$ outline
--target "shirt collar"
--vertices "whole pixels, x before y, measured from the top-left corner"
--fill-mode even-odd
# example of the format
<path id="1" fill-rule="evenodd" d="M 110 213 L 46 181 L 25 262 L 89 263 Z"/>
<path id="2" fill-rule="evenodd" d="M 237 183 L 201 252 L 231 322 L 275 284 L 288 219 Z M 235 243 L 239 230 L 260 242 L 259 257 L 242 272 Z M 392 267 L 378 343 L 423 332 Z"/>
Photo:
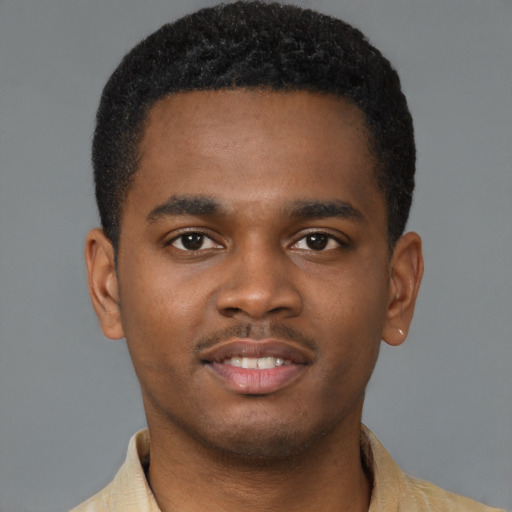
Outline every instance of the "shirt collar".
<path id="1" fill-rule="evenodd" d="M 126 460 L 112 483 L 111 502 L 120 506 L 119 510 L 143 512 L 160 512 L 154 496 L 148 484 L 145 473 L 145 469 L 149 465 L 150 451 L 150 439 L 148 430 L 144 429 L 135 434 L 130 441 Z M 403 491 L 404 474 L 374 434 L 366 426 L 361 426 L 360 444 L 363 463 L 372 478 L 373 484 L 370 506 L 368 512 L 375 512 L 383 510 L 396 510 L 398 506 L 398 500 Z"/>

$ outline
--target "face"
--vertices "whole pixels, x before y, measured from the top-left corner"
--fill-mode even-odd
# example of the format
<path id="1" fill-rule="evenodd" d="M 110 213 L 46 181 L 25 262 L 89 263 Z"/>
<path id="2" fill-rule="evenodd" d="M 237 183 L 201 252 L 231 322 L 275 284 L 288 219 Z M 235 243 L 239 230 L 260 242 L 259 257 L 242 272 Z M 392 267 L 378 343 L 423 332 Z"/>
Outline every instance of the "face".
<path id="1" fill-rule="evenodd" d="M 140 165 L 123 208 L 117 272 L 105 287 L 115 299 L 114 329 L 103 328 L 107 336 L 125 336 L 141 388 L 150 429 L 166 429 L 217 450 L 247 455 L 282 456 L 293 453 L 343 426 L 359 424 L 365 387 L 376 361 L 380 342 L 392 322 L 397 290 L 393 260 L 389 255 L 385 201 L 375 179 L 375 162 L 368 148 L 364 120 L 359 109 L 340 99 L 306 92 L 280 93 L 240 90 L 175 94 L 156 104 L 150 112 L 140 148 Z"/>

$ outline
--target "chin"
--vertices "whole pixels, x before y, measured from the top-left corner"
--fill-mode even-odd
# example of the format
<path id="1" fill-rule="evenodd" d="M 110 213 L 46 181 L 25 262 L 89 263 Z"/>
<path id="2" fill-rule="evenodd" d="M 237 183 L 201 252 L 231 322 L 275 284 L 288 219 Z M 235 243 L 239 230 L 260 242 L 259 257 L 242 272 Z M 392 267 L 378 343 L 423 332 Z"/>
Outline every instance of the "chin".
<path id="1" fill-rule="evenodd" d="M 246 417 L 246 420 L 227 424 L 210 424 L 210 428 L 205 432 L 188 433 L 217 456 L 234 459 L 240 462 L 246 461 L 252 464 L 278 462 L 298 456 L 325 437 L 327 432 L 332 429 L 335 425 L 325 428 L 320 425 L 298 425 L 292 422 L 288 423 L 271 421 L 259 422 Z"/>
<path id="2" fill-rule="evenodd" d="M 173 414 L 169 407 L 152 409 L 150 417 L 158 420 L 150 424 L 168 425 L 164 428 L 169 434 L 169 427 L 178 437 L 183 435 L 200 449 L 208 451 L 214 458 L 220 458 L 235 464 L 239 463 L 258 464 L 278 463 L 296 457 L 313 448 L 319 448 L 323 440 L 330 437 L 350 414 L 344 408 L 326 411 L 296 406 L 289 408 L 274 404 L 270 404 L 265 400 L 256 399 L 251 402 L 250 406 L 224 408 L 222 415 L 216 407 L 193 407 L 188 409 L 186 415 Z"/>
<path id="3" fill-rule="evenodd" d="M 209 448 L 222 453 L 227 456 L 232 456 L 244 460 L 249 460 L 252 462 L 259 460 L 264 461 L 273 461 L 286 459 L 300 454 L 306 450 L 313 440 L 309 438 L 302 439 L 297 437 L 296 433 L 285 432 L 283 430 L 259 432 L 254 429 L 248 429 L 238 435 L 232 435 L 227 444 L 226 438 L 216 443 L 215 440 L 210 441 Z"/>

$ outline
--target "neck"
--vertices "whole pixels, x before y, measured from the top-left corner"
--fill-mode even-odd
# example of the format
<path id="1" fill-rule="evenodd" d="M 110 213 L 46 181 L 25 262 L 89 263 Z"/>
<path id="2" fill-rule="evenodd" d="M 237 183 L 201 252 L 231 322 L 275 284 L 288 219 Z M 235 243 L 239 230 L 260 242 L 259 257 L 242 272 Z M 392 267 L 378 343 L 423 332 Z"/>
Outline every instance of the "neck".
<path id="1" fill-rule="evenodd" d="M 296 512 L 318 510 L 329 512 L 348 510 L 355 512 L 366 512 L 369 506 L 371 487 L 362 465 L 359 442 L 360 430 L 360 416 L 356 422 L 340 424 L 328 434 L 317 440 L 301 453 L 275 460 L 251 459 L 217 452 L 203 446 L 181 434 L 174 431 L 172 435 L 150 425 L 151 439 L 151 460 L 148 475 L 148 479 L 161 512 L 181 511 L 186 512 L 205 511 L 217 512 L 234 510 L 241 511 L 262 512 L 279 510 Z"/>

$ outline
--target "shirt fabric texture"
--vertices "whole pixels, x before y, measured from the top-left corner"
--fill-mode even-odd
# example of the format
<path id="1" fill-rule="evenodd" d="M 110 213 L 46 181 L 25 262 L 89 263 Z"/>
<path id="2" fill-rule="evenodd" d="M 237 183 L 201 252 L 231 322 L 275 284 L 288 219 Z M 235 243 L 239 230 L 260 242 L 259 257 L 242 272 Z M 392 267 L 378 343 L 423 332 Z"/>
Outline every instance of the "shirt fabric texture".
<path id="1" fill-rule="evenodd" d="M 406 474 L 400 469 L 380 442 L 370 430 L 362 425 L 361 436 L 361 450 L 365 466 L 373 474 L 373 485 L 370 506 L 368 512 L 505 512 L 504 510 L 488 507 L 473 500 L 444 490 L 428 482 L 414 478 Z M 130 441 L 126 459 L 111 483 L 100 492 L 72 510 L 71 512 L 161 512 L 146 479 L 144 468 L 148 466 L 150 454 L 150 442 L 149 431 L 145 429 L 134 435 Z"/>

